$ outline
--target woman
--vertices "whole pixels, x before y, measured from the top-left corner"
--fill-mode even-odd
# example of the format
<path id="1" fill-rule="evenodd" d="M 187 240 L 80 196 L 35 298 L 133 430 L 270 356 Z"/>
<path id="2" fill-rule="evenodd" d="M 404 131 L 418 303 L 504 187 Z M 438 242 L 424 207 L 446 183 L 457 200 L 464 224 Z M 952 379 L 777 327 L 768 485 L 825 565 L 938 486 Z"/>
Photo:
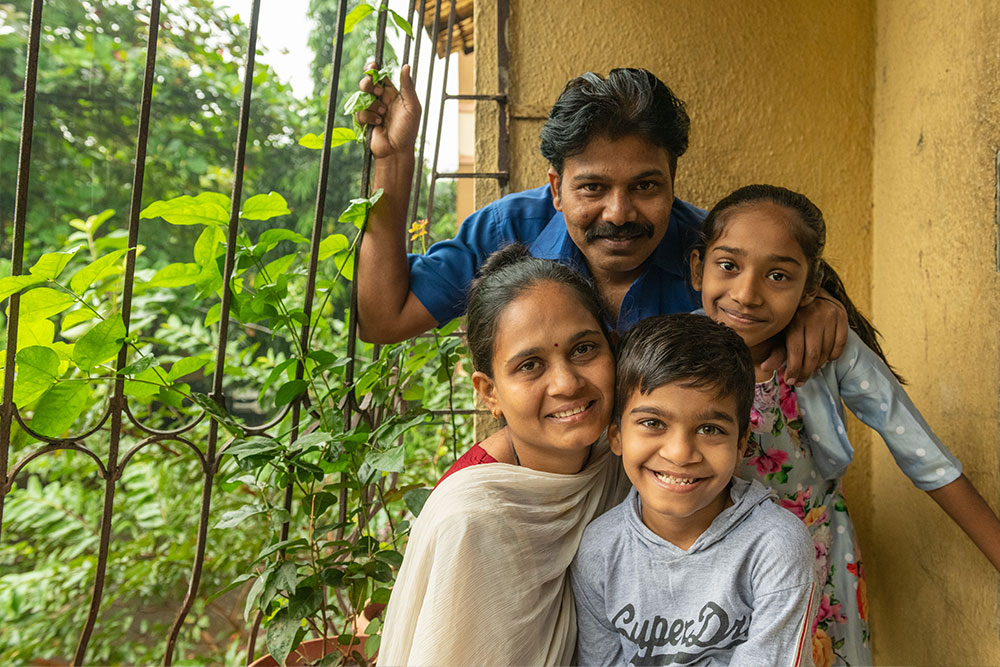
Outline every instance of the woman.
<path id="1" fill-rule="evenodd" d="M 567 664 L 572 658 L 576 635 L 575 611 L 566 573 L 587 522 L 622 498 L 627 487 L 601 436 L 608 423 L 613 400 L 614 362 L 599 298 L 585 280 L 568 268 L 551 261 L 531 258 L 523 245 L 512 245 L 490 256 L 468 294 L 468 338 L 474 366 L 473 385 L 503 427 L 457 461 L 431 495 L 415 523 L 387 612 L 379 659 L 379 665 Z"/>

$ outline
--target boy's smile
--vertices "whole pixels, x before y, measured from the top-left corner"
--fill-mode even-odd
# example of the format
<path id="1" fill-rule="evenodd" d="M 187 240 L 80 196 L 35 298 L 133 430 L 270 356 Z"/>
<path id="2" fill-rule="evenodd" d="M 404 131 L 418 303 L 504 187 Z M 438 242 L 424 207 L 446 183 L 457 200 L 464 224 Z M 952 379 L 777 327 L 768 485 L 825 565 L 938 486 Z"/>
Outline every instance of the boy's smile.
<path id="1" fill-rule="evenodd" d="M 689 548 L 729 503 L 727 489 L 735 468 L 746 446 L 747 434 L 740 438 L 737 414 L 737 403 L 734 397 L 720 397 L 714 387 L 697 388 L 682 381 L 669 383 L 644 394 L 636 390 L 624 406 L 620 427 L 612 423 L 608 432 L 613 451 L 622 456 L 626 472 L 641 497 L 643 523 L 656 534 L 683 549 Z"/>

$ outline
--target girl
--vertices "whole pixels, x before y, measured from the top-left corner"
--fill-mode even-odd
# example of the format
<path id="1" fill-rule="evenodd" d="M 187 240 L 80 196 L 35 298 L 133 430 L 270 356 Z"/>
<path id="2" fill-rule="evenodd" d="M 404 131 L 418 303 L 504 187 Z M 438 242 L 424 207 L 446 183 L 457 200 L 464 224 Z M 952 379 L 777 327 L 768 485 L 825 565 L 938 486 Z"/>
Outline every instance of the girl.
<path id="1" fill-rule="evenodd" d="M 887 365 L 870 323 L 854 308 L 835 273 L 822 259 L 826 228 L 821 211 L 803 195 L 776 186 L 753 185 L 742 188 L 720 201 L 703 221 L 700 246 L 691 254 L 692 281 L 707 315 L 734 328 L 749 346 L 758 372 L 749 449 L 743 465 L 743 477 L 759 479 L 778 493 L 781 504 L 801 518 L 814 536 L 817 580 L 826 583 L 812 630 L 816 666 L 872 664 L 864 566 L 842 493 L 841 479 L 854 451 L 847 440 L 842 403 L 883 437 L 900 467 L 919 488 L 928 492 L 1000 570 L 1000 522 L 961 471 L 961 464 L 935 436 L 901 388 L 899 379 Z M 798 307 L 823 296 L 820 287 L 845 305 L 852 330 L 843 354 L 798 388 L 787 385 L 781 372 L 763 372 L 760 367 Z"/>
<path id="2" fill-rule="evenodd" d="M 607 426 L 613 401 L 614 363 L 599 298 L 587 282 L 570 269 L 551 261 L 531 258 L 525 246 L 515 245 L 492 254 L 469 291 L 467 339 L 474 365 L 473 385 L 493 414 L 506 422 L 501 430 L 475 446 L 452 467 L 429 498 L 414 526 L 387 611 L 378 664 L 387 665 L 569 664 L 577 638 L 575 612 L 566 573 L 588 521 L 622 499 L 626 487 L 601 436 Z"/>

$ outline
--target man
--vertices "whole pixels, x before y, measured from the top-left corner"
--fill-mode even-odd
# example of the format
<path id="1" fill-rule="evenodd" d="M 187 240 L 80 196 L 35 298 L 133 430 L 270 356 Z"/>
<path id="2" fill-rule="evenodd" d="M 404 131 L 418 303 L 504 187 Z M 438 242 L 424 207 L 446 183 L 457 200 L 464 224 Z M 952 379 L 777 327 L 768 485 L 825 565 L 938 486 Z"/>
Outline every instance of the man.
<path id="1" fill-rule="evenodd" d="M 465 289 L 488 254 L 516 240 L 527 244 L 535 256 L 561 261 L 592 280 L 616 316 L 617 329 L 624 332 L 646 316 L 692 311 L 698 304 L 686 280 L 687 255 L 705 211 L 673 197 L 677 160 L 687 149 L 689 120 L 682 102 L 656 77 L 644 69 L 613 69 L 606 78 L 590 72 L 571 80 L 554 105 L 541 134 L 541 152 L 549 162 L 549 185 L 504 197 L 466 218 L 456 238 L 434 244 L 424 256 L 406 256 L 407 211 L 420 109 L 408 66 L 402 67 L 398 91 L 391 83 L 373 88 L 369 76 L 361 81 L 361 88 L 380 97 L 367 111 L 358 114 L 359 122 L 373 124 L 374 186 L 384 188 L 383 196 L 371 213 L 358 264 L 359 329 L 363 338 L 377 343 L 404 340 L 464 313 Z M 829 359 L 838 357 L 846 340 L 846 311 L 832 300 L 818 299 L 798 313 L 786 339 L 787 359 L 780 352 L 768 362 L 775 368 L 785 360 L 787 382 L 803 381 Z"/>

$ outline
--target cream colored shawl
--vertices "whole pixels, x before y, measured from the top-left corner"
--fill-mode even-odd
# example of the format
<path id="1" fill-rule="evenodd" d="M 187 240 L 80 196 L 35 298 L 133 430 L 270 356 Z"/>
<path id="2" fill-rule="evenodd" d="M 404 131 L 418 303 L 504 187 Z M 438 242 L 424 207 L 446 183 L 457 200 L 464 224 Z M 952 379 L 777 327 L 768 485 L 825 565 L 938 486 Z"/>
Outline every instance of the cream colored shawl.
<path id="1" fill-rule="evenodd" d="M 576 638 L 576 616 L 567 570 L 579 544 L 583 530 L 592 519 L 621 500 L 629 487 L 618 458 L 612 455 L 602 437 L 584 470 L 574 475 L 547 473 L 501 463 L 470 466 L 451 475 L 431 494 L 412 530 L 404 559 L 387 610 L 378 661 L 380 667 L 408 665 L 566 665 L 572 660 Z"/>

